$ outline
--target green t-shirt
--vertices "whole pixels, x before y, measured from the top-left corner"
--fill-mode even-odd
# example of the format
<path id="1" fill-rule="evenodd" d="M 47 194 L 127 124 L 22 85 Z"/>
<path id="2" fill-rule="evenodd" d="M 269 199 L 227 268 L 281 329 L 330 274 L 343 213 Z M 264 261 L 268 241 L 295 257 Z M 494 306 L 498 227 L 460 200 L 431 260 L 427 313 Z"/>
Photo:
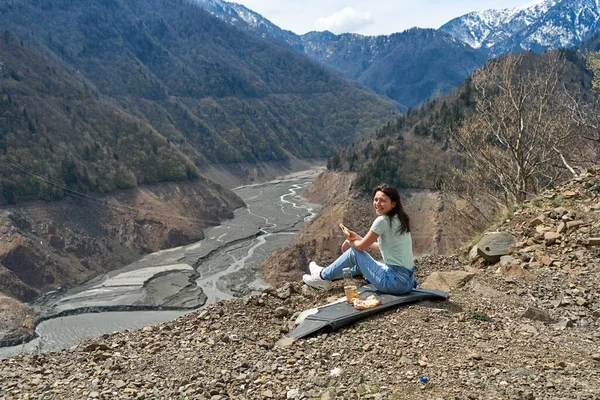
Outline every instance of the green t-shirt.
<path id="1" fill-rule="evenodd" d="M 412 240 L 410 232 L 400 234 L 398 230 L 400 226 L 400 221 L 398 217 L 394 216 L 390 227 L 389 216 L 378 216 L 373 223 L 370 230 L 379 235 L 377 240 L 383 260 L 386 264 L 391 265 L 402 266 L 411 269 L 414 267 L 414 262 L 412 248 Z"/>

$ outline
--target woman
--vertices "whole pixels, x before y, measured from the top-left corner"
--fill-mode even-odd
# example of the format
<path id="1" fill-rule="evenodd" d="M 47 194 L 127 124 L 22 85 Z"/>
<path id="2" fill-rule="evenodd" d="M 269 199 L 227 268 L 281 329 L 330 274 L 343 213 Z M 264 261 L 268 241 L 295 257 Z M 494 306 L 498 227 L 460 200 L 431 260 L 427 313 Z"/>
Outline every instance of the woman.
<path id="1" fill-rule="evenodd" d="M 342 277 L 342 269 L 352 267 L 352 273 L 356 275 L 361 274 L 380 291 L 396 295 L 407 293 L 417 286 L 414 276 L 414 263 L 409 218 L 402 207 L 397 189 L 391 185 L 377 186 L 373 191 L 372 200 L 377 217 L 364 238 L 351 230 L 341 248 L 343 254 L 329 266 L 325 268 L 319 266 L 314 262 L 309 263 L 310 275 L 306 274 L 303 277 L 304 282 L 311 287 L 327 290 L 331 289 L 331 281 Z M 383 259 L 383 263 L 376 261 L 364 250 L 368 248 L 379 251 Z"/>

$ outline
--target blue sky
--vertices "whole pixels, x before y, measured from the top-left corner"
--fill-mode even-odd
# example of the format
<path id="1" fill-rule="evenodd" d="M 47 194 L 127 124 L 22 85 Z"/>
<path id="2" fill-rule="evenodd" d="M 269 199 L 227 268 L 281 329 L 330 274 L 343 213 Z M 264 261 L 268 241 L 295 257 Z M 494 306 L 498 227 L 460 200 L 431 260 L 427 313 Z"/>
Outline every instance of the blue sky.
<path id="1" fill-rule="evenodd" d="M 483 0 L 233 0 L 259 13 L 280 27 L 301 34 L 314 30 L 329 30 L 335 33 L 352 32 L 367 35 L 389 34 L 402 31 L 415 26 L 425 28 L 438 28 L 449 20 L 472 11 L 510 8 L 533 4 L 537 0 Z"/>

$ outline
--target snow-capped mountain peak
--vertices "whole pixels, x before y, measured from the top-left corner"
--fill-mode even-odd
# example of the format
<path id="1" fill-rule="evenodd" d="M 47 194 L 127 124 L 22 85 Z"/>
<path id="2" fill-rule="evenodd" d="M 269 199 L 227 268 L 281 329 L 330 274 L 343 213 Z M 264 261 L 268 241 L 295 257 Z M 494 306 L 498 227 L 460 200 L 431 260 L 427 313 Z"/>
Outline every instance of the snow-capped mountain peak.
<path id="1" fill-rule="evenodd" d="M 475 48 L 487 48 L 493 56 L 507 51 L 532 49 L 537 51 L 545 49 L 575 45 L 597 30 L 600 17 L 600 0 L 542 0 L 519 7 L 500 10 L 489 10 L 473 12 L 454 19 L 444 25 L 439 29 L 452 35 L 461 41 Z"/>
<path id="2" fill-rule="evenodd" d="M 488 48 L 512 36 L 533 23 L 557 3 L 559 0 L 541 0 L 524 6 L 498 10 L 493 10 L 475 11 L 454 19 L 444 25 L 439 29 L 451 34 L 460 40 L 474 48 L 486 47 Z"/>

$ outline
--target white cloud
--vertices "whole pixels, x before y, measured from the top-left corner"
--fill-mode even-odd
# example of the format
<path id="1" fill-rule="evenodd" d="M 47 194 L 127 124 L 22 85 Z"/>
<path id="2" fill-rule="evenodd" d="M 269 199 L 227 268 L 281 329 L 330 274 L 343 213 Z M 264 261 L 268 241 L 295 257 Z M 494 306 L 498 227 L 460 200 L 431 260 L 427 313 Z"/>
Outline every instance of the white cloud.
<path id="1" fill-rule="evenodd" d="M 371 13 L 360 13 L 349 7 L 335 13 L 327 17 L 318 18 L 315 22 L 315 26 L 319 31 L 328 30 L 337 34 L 347 32 L 355 32 L 374 23 L 374 19 Z"/>

